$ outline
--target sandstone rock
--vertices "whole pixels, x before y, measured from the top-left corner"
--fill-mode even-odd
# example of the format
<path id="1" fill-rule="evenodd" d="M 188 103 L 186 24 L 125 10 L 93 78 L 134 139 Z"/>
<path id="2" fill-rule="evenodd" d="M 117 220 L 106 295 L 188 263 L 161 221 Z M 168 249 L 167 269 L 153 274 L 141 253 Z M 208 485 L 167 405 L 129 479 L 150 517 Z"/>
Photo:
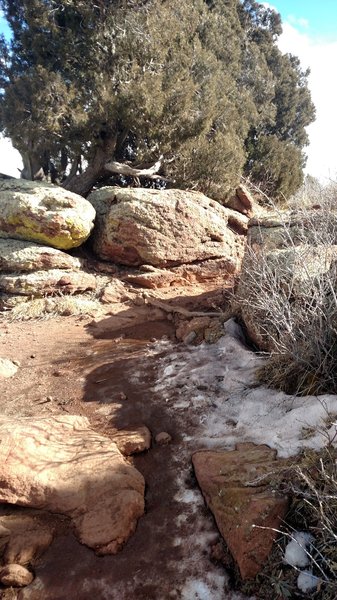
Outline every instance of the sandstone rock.
<path id="1" fill-rule="evenodd" d="M 143 452 L 149 449 L 151 445 L 151 431 L 145 426 L 143 425 L 136 428 L 124 429 L 120 430 L 113 434 L 112 439 L 117 445 L 121 453 L 127 456 L 134 454 Z"/>
<path id="2" fill-rule="evenodd" d="M 61 249 L 68 249 L 79 246 L 87 239 L 93 226 L 95 215 L 94 209 L 90 202 L 81 197 L 55 185 L 18 179 L 0 180 L 0 237 L 21 239 L 38 242 Z"/>
<path id="3" fill-rule="evenodd" d="M 141 474 L 123 458 L 116 445 L 110 439 L 99 434 L 92 430 L 87 419 L 79 416 L 61 415 L 47 418 L 13 420 L 4 418 L 0 420 L 0 478 L 2 483 L 0 491 L 0 502 L 10 503 L 42 509 L 71 517 L 75 533 L 80 542 L 92 548 L 99 554 L 115 554 L 134 531 L 139 517 L 144 513 L 144 480 Z"/>
<path id="4" fill-rule="evenodd" d="M 32 271 L 48 269 L 66 269 L 75 270 L 81 268 L 81 261 L 77 258 L 73 257 L 66 253 L 51 247 L 41 245 L 31 242 L 9 238 L 6 239 L 0 238 L 0 271 L 28 272 Z"/>
<path id="5" fill-rule="evenodd" d="M 0 379 L 8 378 L 14 376 L 18 370 L 18 366 L 12 361 L 8 359 L 4 358 L 0 358 Z"/>
<path id="6" fill-rule="evenodd" d="M 203 338 L 205 329 L 210 325 L 211 318 L 206 316 L 204 317 L 195 317 L 189 320 L 190 321 L 185 321 L 181 322 L 176 330 L 176 336 L 178 340 L 186 340 L 187 336 L 192 332 L 195 332 L 196 336 L 195 336 L 200 342 Z"/>
<path id="7" fill-rule="evenodd" d="M 252 195 L 249 191 L 245 186 L 241 185 L 236 190 L 235 194 L 225 202 L 225 205 L 230 208 L 249 217 L 252 217 L 254 213 L 254 200 Z"/>
<path id="8" fill-rule="evenodd" d="M 205 341 L 208 343 L 214 343 L 224 335 L 223 320 L 221 318 L 202 316 L 204 317 L 195 317 L 189 320 L 185 320 L 181 321 L 176 330 L 176 336 L 178 340 L 183 340 L 186 344 L 194 342 L 199 343 Z"/>
<path id="9" fill-rule="evenodd" d="M 81 271 L 65 271 L 58 269 L 51 269 L 49 270 L 18 274 L 6 273 L 0 274 L 0 290 L 9 294 L 16 294 L 28 296 L 43 296 L 47 294 L 53 294 L 56 292 L 60 292 L 64 294 L 70 294 L 96 289 L 96 280 L 94 275 Z"/>
<path id="10" fill-rule="evenodd" d="M 288 504 L 287 498 L 278 496 L 268 487 L 268 478 L 262 479 L 259 484 L 249 485 L 260 477 L 274 472 L 278 467 L 275 451 L 266 446 L 257 446 L 253 444 L 247 443 L 238 445 L 235 451 L 205 451 L 197 452 L 193 455 L 192 460 L 196 476 L 207 504 L 214 515 L 218 528 L 238 565 L 242 579 L 253 578 L 262 568 L 271 550 L 276 534 L 272 528 L 279 529 L 286 512 Z M 266 527 L 266 529 L 260 529 L 254 526 Z"/>
<path id="11" fill-rule="evenodd" d="M 103 289 L 100 300 L 104 304 L 108 304 L 128 301 L 132 296 L 127 289 L 124 283 L 119 279 L 113 278 L 111 282 Z"/>
<path id="12" fill-rule="evenodd" d="M 22 509 L 18 509 L 11 514 L 2 515 L 0 518 L 0 544 L 3 556 L 4 563 L 14 563 L 23 565 L 32 564 L 42 555 L 51 544 L 56 533 L 60 528 L 59 517 L 52 517 L 48 514 L 37 510 Z"/>
<path id="13" fill-rule="evenodd" d="M 179 265 L 170 269 L 161 269 L 144 265 L 135 273 L 127 275 L 124 280 L 132 284 L 149 289 L 154 289 L 170 287 L 183 287 L 187 285 L 192 285 L 196 283 L 210 283 L 214 284 L 218 283 L 222 287 L 224 283 L 230 276 L 235 274 L 239 266 L 238 260 L 220 258 L 207 260 L 194 264 Z"/>
<path id="14" fill-rule="evenodd" d="M 172 439 L 171 435 L 166 432 L 159 432 L 155 437 L 156 444 L 161 446 L 169 444 L 172 440 Z"/>
<path id="15" fill-rule="evenodd" d="M 96 210 L 97 217 L 92 239 L 94 250 L 100 258 L 131 266 L 138 266 L 145 263 L 160 267 L 172 266 L 215 258 L 227 258 L 239 264 L 244 241 L 228 227 L 229 216 L 237 220 L 237 213 L 226 208 L 198 193 L 179 190 L 127 189 L 106 187 L 91 193 L 89 198 Z"/>
<path id="16" fill-rule="evenodd" d="M 32 573 L 26 568 L 20 565 L 16 564 L 8 564 L 0 570 L 0 582 L 5 586 L 19 587 L 23 587 L 28 585 L 33 582 L 34 577 Z"/>

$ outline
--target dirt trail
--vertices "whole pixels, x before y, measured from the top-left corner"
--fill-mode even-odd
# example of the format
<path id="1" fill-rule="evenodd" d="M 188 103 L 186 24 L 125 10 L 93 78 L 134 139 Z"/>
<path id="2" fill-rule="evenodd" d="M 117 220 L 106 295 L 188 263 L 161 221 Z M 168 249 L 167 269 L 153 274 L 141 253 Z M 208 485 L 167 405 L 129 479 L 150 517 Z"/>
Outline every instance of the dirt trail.
<path id="1" fill-rule="evenodd" d="M 141 424 L 147 425 L 154 436 L 161 431 L 169 432 L 173 439 L 169 446 L 153 446 L 148 452 L 133 458 L 134 463 L 146 480 L 146 514 L 140 519 L 136 532 L 117 556 L 97 557 L 91 550 L 79 544 L 71 534 L 57 538 L 36 567 L 36 578 L 32 585 L 18 592 L 17 599 L 24 600 L 163 600 L 169 599 L 196 600 L 222 600 L 234 597 L 227 589 L 228 577 L 222 565 L 211 562 L 209 547 L 219 541 L 219 535 L 211 515 L 206 509 L 191 468 L 190 455 L 182 441 L 182 435 L 189 424 L 189 417 L 176 419 L 167 410 L 166 399 L 154 392 L 158 364 L 175 346 L 174 326 L 161 312 L 150 306 L 128 307 L 97 322 L 79 318 L 59 318 L 40 322 L 0 323 L 0 355 L 20 362 L 18 373 L 13 378 L 0 382 L 1 412 L 8 415 L 49 415 L 62 412 L 87 415 L 93 427 L 107 435 L 113 434 L 115 429 Z"/>

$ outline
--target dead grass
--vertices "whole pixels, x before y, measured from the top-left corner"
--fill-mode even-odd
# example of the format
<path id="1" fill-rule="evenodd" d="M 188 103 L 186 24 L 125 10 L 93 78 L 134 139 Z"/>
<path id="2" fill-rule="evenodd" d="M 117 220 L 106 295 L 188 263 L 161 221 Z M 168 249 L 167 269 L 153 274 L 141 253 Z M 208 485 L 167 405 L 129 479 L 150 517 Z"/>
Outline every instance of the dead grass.
<path id="1" fill-rule="evenodd" d="M 263 244 L 263 235 L 261 231 L 261 243 L 247 248 L 240 282 L 234 300 L 235 305 L 240 309 L 247 324 L 247 314 L 256 331 L 262 347 L 270 351 L 270 357 L 258 374 L 260 381 L 268 386 L 278 388 L 288 393 L 305 394 L 337 392 L 337 190 L 335 187 L 325 198 L 319 209 L 308 209 L 301 206 L 286 215 L 279 213 L 276 217 L 280 224 L 278 235 L 282 238 L 276 250 L 268 251 Z M 269 233 L 273 236 L 273 227 Z"/>
<path id="2" fill-rule="evenodd" d="M 30 320 L 47 319 L 59 316 L 81 316 L 79 315 L 95 316 L 102 312 L 102 306 L 98 299 L 89 297 L 82 295 L 74 296 L 60 296 L 31 299 L 18 303 L 12 308 L 7 317 L 8 321 L 16 321 L 20 320 L 25 321 Z"/>

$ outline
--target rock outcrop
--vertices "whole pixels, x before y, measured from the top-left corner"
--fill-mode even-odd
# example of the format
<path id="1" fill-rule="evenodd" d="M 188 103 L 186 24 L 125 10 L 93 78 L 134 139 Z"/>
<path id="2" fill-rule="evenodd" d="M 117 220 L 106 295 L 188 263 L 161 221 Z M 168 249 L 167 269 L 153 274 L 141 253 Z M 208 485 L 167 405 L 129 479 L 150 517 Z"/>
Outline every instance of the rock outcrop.
<path id="1" fill-rule="evenodd" d="M 57 293 L 68 294 L 95 290 L 96 286 L 96 280 L 94 275 L 81 271 L 66 271 L 58 269 L 52 269 L 19 274 L 7 273 L 0 274 L 0 290 L 8 294 L 17 295 L 38 297 Z"/>
<path id="2" fill-rule="evenodd" d="M 9 238 L 5 239 L 0 238 L 0 291 L 6 294 L 14 295 L 39 297 L 56 293 L 69 294 L 95 290 L 96 286 L 95 276 L 81 269 L 82 265 L 81 260 L 57 249 L 32 242 Z"/>
<path id="3" fill-rule="evenodd" d="M 2 585 L 9 587 L 23 587 L 29 585 L 33 581 L 34 577 L 32 573 L 26 568 L 20 565 L 16 564 L 8 564 L 0 570 L 0 581 Z"/>
<path id="4" fill-rule="evenodd" d="M 279 529 L 288 507 L 288 498 L 276 495 L 268 484 L 268 473 L 272 474 L 277 469 L 276 452 L 267 446 L 258 446 L 249 443 L 239 444 L 235 451 L 202 451 L 194 453 L 192 460 L 196 476 L 207 504 L 214 515 L 217 525 L 237 564 L 242 578 L 247 579 L 254 578 L 264 565 L 272 547 L 273 542 L 277 534 L 273 529 Z"/>
<path id="5" fill-rule="evenodd" d="M 54 269 L 75 270 L 81 268 L 81 260 L 57 249 L 24 240 L 19 240 L 10 238 L 4 239 L 0 238 L 0 271 L 9 272 L 29 272 L 50 269 Z"/>
<path id="6" fill-rule="evenodd" d="M 71 517 L 75 534 L 80 542 L 92 548 L 99 554 L 115 554 L 135 530 L 137 521 L 144 511 L 144 480 L 141 474 L 125 460 L 114 443 L 108 438 L 97 433 L 90 428 L 88 421 L 85 417 L 60 415 L 48 418 L 26 419 L 15 420 L 7 419 L 0 419 L 0 476 L 2 484 L 0 491 L 0 502 L 15 504 L 41 509 Z"/>
<path id="7" fill-rule="evenodd" d="M 51 515 L 38 510 L 24 508 L 20 509 L 17 507 L 11 514 L 0 515 L 0 537 L 1 561 L 6 564 L 34 565 L 36 561 L 48 548 L 57 534 L 66 531 L 66 526 L 62 521 L 62 517 Z"/>
<path id="8" fill-rule="evenodd" d="M 148 264 L 157 267 L 169 267 L 214 259 L 225 258 L 234 266 L 234 271 L 239 267 L 243 246 L 243 236 L 236 233 L 239 228 L 242 234 L 247 223 L 247 218 L 223 207 L 199 193 L 178 190 L 128 189 L 106 187 L 91 193 L 89 198 L 96 210 L 97 218 L 92 238 L 94 250 L 100 258 L 129 266 L 137 266 Z"/>
<path id="9" fill-rule="evenodd" d="M 238 267 L 238 261 L 231 258 L 209 259 L 198 263 L 181 265 L 167 269 L 162 269 L 147 265 L 141 266 L 137 272 L 128 275 L 124 277 L 125 281 L 132 284 L 149 289 L 154 289 L 170 287 L 177 287 L 198 284 L 198 283 L 205 284 L 209 283 L 218 284 L 221 288 L 229 275 L 235 275 Z"/>
<path id="10" fill-rule="evenodd" d="M 18 179 L 0 180 L 0 237 L 20 239 L 38 242 L 60 249 L 69 249 L 79 246 L 88 238 L 93 226 L 95 211 L 91 203 L 79 196 L 54 185 L 38 182 L 34 182 Z"/>

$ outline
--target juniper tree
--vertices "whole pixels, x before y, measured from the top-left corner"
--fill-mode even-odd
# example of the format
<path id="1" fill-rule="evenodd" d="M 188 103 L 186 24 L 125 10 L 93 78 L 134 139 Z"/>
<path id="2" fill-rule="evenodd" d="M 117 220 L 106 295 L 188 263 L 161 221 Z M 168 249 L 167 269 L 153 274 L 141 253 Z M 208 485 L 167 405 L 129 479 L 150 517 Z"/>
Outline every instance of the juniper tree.
<path id="1" fill-rule="evenodd" d="M 12 41 L 1 41 L 0 84 L 0 127 L 22 154 L 25 177 L 34 178 L 42 167 L 67 188 L 85 195 L 93 185 L 110 176 L 128 178 L 128 174 L 139 174 L 143 183 L 159 176 L 169 184 L 201 190 L 221 200 L 239 180 L 245 165 L 253 172 L 261 161 L 262 152 L 257 151 L 259 141 L 265 136 L 275 137 L 300 148 L 306 139 L 280 139 L 278 128 L 283 127 L 287 138 L 294 119 L 302 118 L 298 129 L 303 132 L 309 117 L 301 118 L 305 108 L 296 92 L 298 65 L 290 62 L 289 69 L 294 75 L 294 94 L 290 86 L 288 96 L 281 90 L 282 68 L 269 62 L 270 49 L 274 50 L 279 20 L 274 13 L 256 4 L 231 0 L 169 0 L 93 0 L 0 0 L 0 6 L 12 29 Z M 289 115 L 289 124 L 282 116 L 293 101 L 298 113 Z M 307 91 L 305 78 L 301 88 Z M 299 169 L 302 165 L 302 157 L 299 153 Z"/>

